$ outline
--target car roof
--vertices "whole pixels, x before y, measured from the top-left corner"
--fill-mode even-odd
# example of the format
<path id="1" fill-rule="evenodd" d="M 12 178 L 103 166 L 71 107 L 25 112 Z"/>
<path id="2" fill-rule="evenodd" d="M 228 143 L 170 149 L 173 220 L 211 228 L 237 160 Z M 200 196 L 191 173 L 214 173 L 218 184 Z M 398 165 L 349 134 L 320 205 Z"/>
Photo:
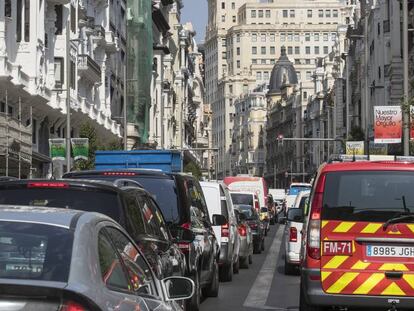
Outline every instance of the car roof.
<path id="1" fill-rule="evenodd" d="M 31 206 L 5 205 L 0 205 L 0 221 L 24 222 L 31 223 L 45 224 L 53 226 L 62 227 L 69 229 L 77 222 L 75 222 L 84 212 L 75 210 L 49 207 Z"/>
<path id="2" fill-rule="evenodd" d="M 414 163 L 393 161 L 357 161 L 353 162 L 344 162 L 324 164 L 321 169 L 321 172 L 351 171 L 374 171 L 378 170 L 387 171 L 414 171 Z"/>

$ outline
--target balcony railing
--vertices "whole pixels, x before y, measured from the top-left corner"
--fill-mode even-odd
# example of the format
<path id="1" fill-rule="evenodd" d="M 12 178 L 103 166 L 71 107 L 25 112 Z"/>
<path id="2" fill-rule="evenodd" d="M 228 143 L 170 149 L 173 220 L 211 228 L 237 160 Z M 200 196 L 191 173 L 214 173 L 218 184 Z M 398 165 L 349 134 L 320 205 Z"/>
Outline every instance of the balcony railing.
<path id="1" fill-rule="evenodd" d="M 81 54 L 83 55 L 78 55 L 78 69 L 80 74 L 94 83 L 101 81 L 101 69 L 97 62 L 90 57 L 90 56 L 86 54 Z"/>

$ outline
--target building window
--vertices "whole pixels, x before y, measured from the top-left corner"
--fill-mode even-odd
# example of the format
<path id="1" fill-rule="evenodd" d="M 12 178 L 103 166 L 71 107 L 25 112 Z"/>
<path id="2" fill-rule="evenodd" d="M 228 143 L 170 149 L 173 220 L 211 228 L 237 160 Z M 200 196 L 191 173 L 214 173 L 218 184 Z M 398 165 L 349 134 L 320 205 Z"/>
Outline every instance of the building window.
<path id="1" fill-rule="evenodd" d="M 270 42 L 275 42 L 275 34 L 270 34 Z"/>
<path id="2" fill-rule="evenodd" d="M 300 59 L 295 59 L 295 63 L 296 65 L 300 65 L 301 63 Z"/>
<path id="3" fill-rule="evenodd" d="M 307 16 L 308 18 L 312 18 L 312 10 L 307 10 Z"/>
<path id="4" fill-rule="evenodd" d="M 62 35 L 63 25 L 63 5 L 55 5 L 56 18 L 55 23 L 55 29 L 56 27 L 55 35 Z"/>
<path id="5" fill-rule="evenodd" d="M 270 59 L 270 64 L 274 64 L 273 65 L 276 63 L 275 59 Z"/>
<path id="6" fill-rule="evenodd" d="M 266 34 L 261 34 L 261 42 L 266 42 Z"/>
<path id="7" fill-rule="evenodd" d="M 222 41 L 222 47 L 226 47 L 227 43 L 227 42 L 226 38 L 223 38 Z"/>
<path id="8" fill-rule="evenodd" d="M 257 55 L 257 47 L 252 47 L 252 53 L 253 55 Z"/>
<path id="9" fill-rule="evenodd" d="M 296 46 L 298 47 L 295 47 L 295 53 L 296 55 L 300 54 L 300 47 Z"/>
<path id="10" fill-rule="evenodd" d="M 256 71 L 256 80 L 262 80 L 262 74 L 259 70 L 257 73 Z"/>
<path id="11" fill-rule="evenodd" d="M 335 9 L 333 11 L 333 17 L 336 18 L 338 17 L 338 11 L 339 10 Z"/>
<path id="12" fill-rule="evenodd" d="M 320 40 L 320 36 L 319 33 L 314 33 L 314 41 L 319 41 Z"/>
<path id="13" fill-rule="evenodd" d="M 221 17 L 221 21 L 224 22 L 225 22 L 225 15 L 222 15 Z"/>
<path id="14" fill-rule="evenodd" d="M 267 71 L 265 71 L 263 76 L 264 80 L 267 80 L 265 81 L 269 80 L 269 72 Z"/>
<path id="15" fill-rule="evenodd" d="M 251 10 L 251 18 L 256 18 L 256 10 Z"/>
<path id="16" fill-rule="evenodd" d="M 319 55 L 320 51 L 319 46 L 315 46 L 314 49 L 314 54 Z"/>
<path id="17" fill-rule="evenodd" d="M 293 47 L 289 46 L 288 49 L 288 55 L 292 55 L 293 53 Z"/>
<path id="18" fill-rule="evenodd" d="M 265 16 L 266 18 L 270 18 L 271 16 L 271 11 L 270 10 L 266 10 L 265 12 Z"/>
<path id="19" fill-rule="evenodd" d="M 303 98 L 306 99 L 308 98 L 308 95 L 306 91 L 304 91 L 303 94 Z"/>
<path id="20" fill-rule="evenodd" d="M 294 18 L 295 16 L 295 10 L 290 10 L 289 14 L 290 12 L 290 18 Z"/>
<path id="21" fill-rule="evenodd" d="M 221 8 L 224 9 L 225 9 L 225 2 L 222 2 L 221 4 Z"/>
<path id="22" fill-rule="evenodd" d="M 311 71 L 306 71 L 306 80 L 311 80 L 312 79 L 312 75 Z"/>
<path id="23" fill-rule="evenodd" d="M 298 71 L 296 73 L 298 80 L 301 80 L 301 73 L 302 72 Z"/>
<path id="24" fill-rule="evenodd" d="M 291 42 L 293 38 L 293 37 L 292 33 L 288 33 L 287 38 L 289 42 Z"/>
<path id="25" fill-rule="evenodd" d="M 251 41 L 253 42 L 257 42 L 257 34 L 253 33 L 255 34 L 252 34 L 252 38 Z"/>
<path id="26" fill-rule="evenodd" d="M 232 94 L 233 94 L 233 85 L 229 85 L 229 93 Z"/>
<path id="27" fill-rule="evenodd" d="M 235 7 L 235 2 L 232 2 L 231 5 L 231 6 L 234 11 Z"/>
<path id="28" fill-rule="evenodd" d="M 328 33 L 324 33 L 323 36 L 323 41 L 329 41 L 329 38 Z"/>
<path id="29" fill-rule="evenodd" d="M 261 59 L 261 64 L 266 64 L 266 59 Z"/>
<path id="30" fill-rule="evenodd" d="M 222 57 L 223 61 L 225 59 L 227 59 L 227 55 L 226 51 L 223 51 L 222 53 Z"/>
<path id="31" fill-rule="evenodd" d="M 11 0 L 5 0 L 5 17 L 9 17 L 10 18 L 12 17 L 11 6 Z"/>
<path id="32" fill-rule="evenodd" d="M 311 64 L 311 63 L 310 59 L 305 59 L 305 64 L 307 64 L 307 65 Z M 309 47 L 309 51 L 310 53 L 310 49 Z"/>
<path id="33" fill-rule="evenodd" d="M 305 41 L 309 42 L 310 40 L 310 33 L 305 33 Z"/>
<path id="34" fill-rule="evenodd" d="M 232 16 L 232 22 L 235 23 L 236 23 L 236 16 Z"/>
<path id="35" fill-rule="evenodd" d="M 288 10 L 283 10 L 283 17 L 286 18 L 288 17 Z"/>
<path id="36" fill-rule="evenodd" d="M 300 40 L 300 35 L 297 33 L 295 33 L 294 36 L 294 40 L 297 42 L 301 41 Z"/>
<path id="37" fill-rule="evenodd" d="M 70 11 L 71 17 L 70 16 L 71 20 L 71 22 L 70 20 L 71 26 L 71 31 L 74 33 L 76 33 L 77 24 L 76 17 L 76 10 L 74 6 L 72 4 L 70 7 L 71 13 Z"/>
<path id="38" fill-rule="evenodd" d="M 305 48 L 305 52 L 308 56 L 310 54 L 310 50 L 311 50 L 309 46 L 306 46 Z"/>
<path id="39" fill-rule="evenodd" d="M 337 38 L 336 33 L 331 33 L 331 39 L 332 41 L 336 41 L 336 36 Z"/>
<path id="40" fill-rule="evenodd" d="M 17 0 L 16 9 L 17 7 L 16 18 L 17 18 L 16 23 L 16 40 L 17 42 L 21 42 L 22 36 L 22 1 L 24 0 Z"/>
<path id="41" fill-rule="evenodd" d="M 70 88 L 73 90 L 77 89 L 76 88 L 76 82 L 77 78 L 76 73 L 76 66 L 73 60 L 70 60 Z"/>
<path id="42" fill-rule="evenodd" d="M 261 47 L 261 54 L 264 55 L 266 54 L 266 47 Z"/>
<path id="43" fill-rule="evenodd" d="M 236 42 L 239 43 L 240 41 L 240 34 L 237 34 L 236 37 Z"/>
<path id="44" fill-rule="evenodd" d="M 236 53 L 239 57 L 240 53 L 240 47 L 237 47 L 236 52 Z"/>
<path id="45" fill-rule="evenodd" d="M 324 52 L 322 53 L 327 54 L 329 53 L 329 47 L 328 46 L 324 46 L 323 49 Z"/>
<path id="46" fill-rule="evenodd" d="M 331 16 L 331 10 L 326 10 L 325 12 L 325 16 L 326 18 L 330 18 Z"/>
<path id="47" fill-rule="evenodd" d="M 54 61 L 54 66 L 55 84 L 55 88 L 60 89 L 63 87 L 64 81 L 64 59 L 62 58 L 55 58 Z"/>
<path id="48" fill-rule="evenodd" d="M 252 64 L 257 64 L 257 59 L 252 59 Z"/>
<path id="49" fill-rule="evenodd" d="M 323 10 L 318 10 L 318 16 L 319 18 L 323 18 L 324 17 L 324 13 Z"/>
<path id="50" fill-rule="evenodd" d="M 275 51 L 275 47 L 273 46 L 271 47 L 270 48 L 270 53 L 271 55 L 275 55 L 276 54 Z"/>
<path id="51" fill-rule="evenodd" d="M 282 42 L 286 41 L 286 34 L 285 33 L 281 33 L 280 36 L 280 41 Z"/>
<path id="52" fill-rule="evenodd" d="M 263 10 L 258 10 L 258 16 L 259 18 L 263 18 L 264 14 L 263 16 Z"/>
<path id="53" fill-rule="evenodd" d="M 239 70 L 240 67 L 240 60 L 237 60 L 236 65 Z"/>

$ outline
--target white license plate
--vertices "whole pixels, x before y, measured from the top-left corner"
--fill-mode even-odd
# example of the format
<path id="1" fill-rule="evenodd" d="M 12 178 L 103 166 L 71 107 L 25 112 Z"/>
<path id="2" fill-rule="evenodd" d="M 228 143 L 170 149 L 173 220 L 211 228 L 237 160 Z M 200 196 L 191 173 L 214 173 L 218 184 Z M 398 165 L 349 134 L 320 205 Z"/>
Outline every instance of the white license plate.
<path id="1" fill-rule="evenodd" d="M 369 257 L 395 257 L 414 258 L 414 246 L 397 246 L 377 245 L 367 245 L 366 248 L 366 255 Z"/>

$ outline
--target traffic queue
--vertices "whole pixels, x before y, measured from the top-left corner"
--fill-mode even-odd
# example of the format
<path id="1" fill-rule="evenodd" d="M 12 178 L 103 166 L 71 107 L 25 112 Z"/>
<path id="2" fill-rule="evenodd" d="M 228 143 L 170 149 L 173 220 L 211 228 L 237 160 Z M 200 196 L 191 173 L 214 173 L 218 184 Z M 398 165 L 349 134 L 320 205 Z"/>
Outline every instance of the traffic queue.
<path id="1" fill-rule="evenodd" d="M 199 310 L 202 297 L 218 297 L 220 282 L 231 282 L 234 275 L 253 264 L 254 255 L 264 250 L 264 240 L 274 221 L 273 216 L 271 222 L 264 189 L 254 189 L 250 192 L 232 186 L 232 182 L 199 181 L 190 174 L 147 169 L 113 169 L 104 170 L 69 172 L 60 179 L 25 179 L 3 178 L 0 182 L 0 309 L 4 310 L 13 305 L 17 311 L 21 305 L 30 310 L 63 310 L 67 311 L 110 310 Z"/>

